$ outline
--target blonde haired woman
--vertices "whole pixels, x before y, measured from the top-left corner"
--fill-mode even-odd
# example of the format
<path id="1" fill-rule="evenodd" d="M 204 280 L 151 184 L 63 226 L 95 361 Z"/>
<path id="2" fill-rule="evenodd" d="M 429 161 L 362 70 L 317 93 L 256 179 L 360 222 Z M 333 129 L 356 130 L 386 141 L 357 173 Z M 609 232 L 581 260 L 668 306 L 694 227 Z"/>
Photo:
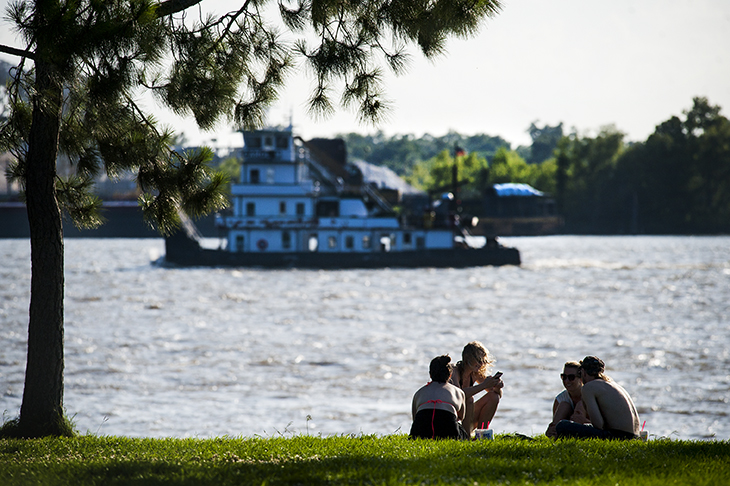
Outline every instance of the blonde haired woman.
<path id="1" fill-rule="evenodd" d="M 498 377 L 489 376 L 488 374 L 495 361 L 483 344 L 477 341 L 472 341 L 465 346 L 462 352 L 462 360 L 457 363 L 450 379 L 451 383 L 464 391 L 466 398 L 466 414 L 462 424 L 469 435 L 475 429 L 492 421 L 502 396 L 503 381 Z M 487 392 L 475 402 L 474 396 L 483 391 Z"/>

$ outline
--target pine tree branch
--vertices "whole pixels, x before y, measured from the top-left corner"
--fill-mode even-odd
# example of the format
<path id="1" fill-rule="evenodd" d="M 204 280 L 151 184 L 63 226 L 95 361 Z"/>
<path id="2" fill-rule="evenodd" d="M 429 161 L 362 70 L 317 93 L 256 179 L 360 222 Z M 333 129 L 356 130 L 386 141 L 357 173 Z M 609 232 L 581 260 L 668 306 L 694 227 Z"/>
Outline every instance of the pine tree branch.
<path id="1" fill-rule="evenodd" d="M 218 48 L 217 47 L 230 32 L 233 25 L 239 17 L 247 11 L 249 6 L 250 0 L 246 0 L 240 9 L 234 14 L 229 14 L 230 18 L 228 23 L 225 28 L 223 33 L 219 37 L 212 49 Z M 222 23 L 223 18 L 219 19 Z"/>
<path id="2" fill-rule="evenodd" d="M 167 1 L 160 2 L 156 12 L 158 18 L 169 16 L 180 12 L 200 3 L 203 0 L 165 0 Z"/>
<path id="3" fill-rule="evenodd" d="M 23 57 L 31 59 L 35 59 L 35 54 L 31 51 L 27 50 L 23 50 L 8 46 L 0 44 L 0 52 L 13 55 L 20 57 Z"/>

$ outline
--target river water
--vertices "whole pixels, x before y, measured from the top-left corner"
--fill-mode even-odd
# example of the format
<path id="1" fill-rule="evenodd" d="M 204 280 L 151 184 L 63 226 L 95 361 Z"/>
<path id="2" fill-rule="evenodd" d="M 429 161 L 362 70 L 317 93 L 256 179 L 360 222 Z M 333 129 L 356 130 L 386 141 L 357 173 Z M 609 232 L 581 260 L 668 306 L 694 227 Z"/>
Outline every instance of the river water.
<path id="1" fill-rule="evenodd" d="M 452 269 L 311 271 L 307 270 L 169 269 L 149 264 L 165 251 L 162 239 L 70 239 L 66 240 L 65 361 L 65 407 L 80 433 L 142 437 L 180 437 L 375 434 L 407 433 L 410 426 L 410 403 L 413 392 L 428 381 L 428 364 L 435 355 L 446 353 L 457 359 L 465 342 L 480 339 L 495 356 L 505 384 L 504 396 L 492 425 L 497 433 L 542 434 L 550 420 L 553 397 L 563 389 L 559 376 L 563 362 L 597 354 L 607 363 L 607 373 L 631 393 L 651 438 L 700 439 L 730 439 L 730 303 L 730 237 L 558 237 L 504 238 L 502 243 L 519 247 L 523 261 L 522 267 Z M 0 407 L 6 419 L 18 416 L 24 380 L 30 277 L 28 240 L 0 240 Z"/>

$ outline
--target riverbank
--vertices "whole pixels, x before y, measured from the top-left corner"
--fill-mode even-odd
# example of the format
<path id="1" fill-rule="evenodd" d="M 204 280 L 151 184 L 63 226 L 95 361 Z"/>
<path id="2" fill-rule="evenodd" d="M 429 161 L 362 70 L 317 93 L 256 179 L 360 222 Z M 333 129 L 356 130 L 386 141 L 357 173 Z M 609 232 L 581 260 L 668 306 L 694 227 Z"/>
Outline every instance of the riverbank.
<path id="1" fill-rule="evenodd" d="M 100 215 L 105 218 L 105 223 L 95 229 L 77 229 L 68 218 L 64 218 L 63 223 L 64 237 L 69 238 L 161 238 L 161 235 L 144 221 L 141 208 L 136 201 L 104 201 Z M 26 207 L 22 202 L 1 202 L 0 207 L 0 239 L 9 238 L 29 238 L 30 233 Z M 203 236 L 213 238 L 218 237 L 219 233 L 215 226 L 213 214 L 196 220 L 196 226 Z"/>
<path id="2" fill-rule="evenodd" d="M 271 438 L 161 439 L 136 439 L 121 437 L 100 437 L 88 435 L 70 439 L 0 440 L 0 483 L 8 486 L 32 484 L 56 485 L 75 484 L 97 485 L 122 484 L 337 484 L 524 484 L 659 485 L 669 484 L 716 485 L 730 483 L 730 441 L 684 441 L 658 440 L 646 442 L 554 441 L 543 437 L 528 440 L 502 435 L 491 441 L 410 441 L 406 435 L 318 437 L 302 436 Z"/>

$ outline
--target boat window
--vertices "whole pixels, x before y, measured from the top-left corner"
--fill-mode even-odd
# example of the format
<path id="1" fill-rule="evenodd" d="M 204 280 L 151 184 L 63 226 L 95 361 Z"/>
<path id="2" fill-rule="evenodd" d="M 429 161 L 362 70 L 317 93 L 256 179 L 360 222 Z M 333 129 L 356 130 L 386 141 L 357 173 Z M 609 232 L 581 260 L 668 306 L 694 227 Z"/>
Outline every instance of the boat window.
<path id="1" fill-rule="evenodd" d="M 335 217 L 339 216 L 339 201 L 329 201 L 326 200 L 322 201 L 318 201 L 316 214 L 320 217 Z"/>
<path id="2" fill-rule="evenodd" d="M 248 202 L 246 205 L 246 215 L 249 216 L 255 216 L 255 203 L 253 202 Z"/>
<path id="3" fill-rule="evenodd" d="M 316 252 L 318 248 L 318 239 L 317 234 L 313 234 L 309 236 L 308 244 L 308 248 L 310 252 Z"/>
<path id="4" fill-rule="evenodd" d="M 283 231 L 285 232 L 282 232 L 282 248 L 285 249 L 290 249 L 291 247 L 291 233 L 287 231 Z"/>
<path id="5" fill-rule="evenodd" d="M 387 252 L 391 251 L 392 243 L 390 235 L 382 235 L 380 239 L 380 245 L 381 251 L 386 252 Z"/>
<path id="6" fill-rule="evenodd" d="M 365 235 L 362 239 L 362 245 L 363 249 L 370 249 L 371 247 L 371 240 L 369 235 Z"/>
<path id="7" fill-rule="evenodd" d="M 260 181 L 260 173 L 258 169 L 251 169 L 250 174 L 250 183 L 253 184 L 258 184 Z"/>
<path id="8" fill-rule="evenodd" d="M 297 203 L 296 206 L 296 214 L 299 216 L 303 216 L 305 213 L 305 207 L 304 203 Z"/>
<path id="9" fill-rule="evenodd" d="M 354 247 L 354 238 L 352 235 L 348 235 L 345 239 L 345 247 L 348 249 L 353 249 Z"/>
<path id="10" fill-rule="evenodd" d="M 244 251 L 244 236 L 242 235 L 237 235 L 236 238 L 235 247 L 235 251 L 240 252 Z"/>
<path id="11" fill-rule="evenodd" d="M 284 201 L 280 201 L 279 204 L 279 213 L 282 214 L 286 214 L 286 202 Z"/>
<path id="12" fill-rule="evenodd" d="M 328 239 L 328 245 L 329 249 L 335 249 L 337 246 L 337 238 L 334 236 L 329 236 Z"/>

